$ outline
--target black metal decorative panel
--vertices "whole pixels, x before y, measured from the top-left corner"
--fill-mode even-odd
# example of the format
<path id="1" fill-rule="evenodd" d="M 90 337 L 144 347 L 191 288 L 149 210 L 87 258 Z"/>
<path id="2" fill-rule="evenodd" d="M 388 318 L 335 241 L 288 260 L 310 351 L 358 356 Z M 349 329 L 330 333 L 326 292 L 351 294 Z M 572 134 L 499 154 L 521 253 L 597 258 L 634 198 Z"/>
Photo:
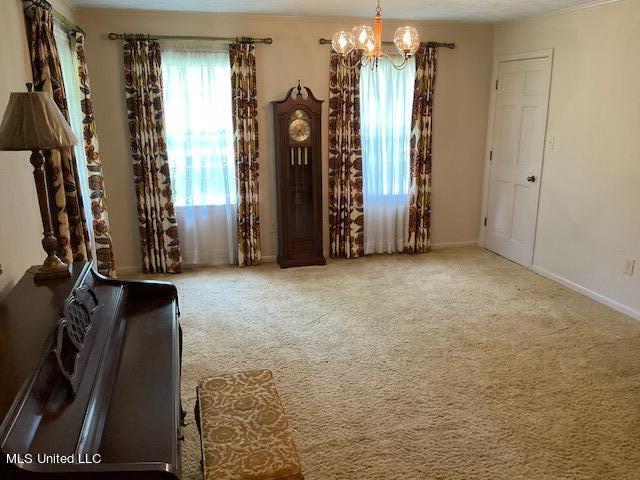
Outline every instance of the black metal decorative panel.
<path id="1" fill-rule="evenodd" d="M 62 374 L 69 382 L 72 391 L 75 395 L 87 362 L 86 354 L 89 350 L 94 338 L 92 322 L 95 310 L 99 308 L 99 301 L 91 287 L 87 285 L 83 285 L 74 289 L 64 303 L 63 315 L 58 324 L 56 345 L 54 349 L 58 365 Z"/>

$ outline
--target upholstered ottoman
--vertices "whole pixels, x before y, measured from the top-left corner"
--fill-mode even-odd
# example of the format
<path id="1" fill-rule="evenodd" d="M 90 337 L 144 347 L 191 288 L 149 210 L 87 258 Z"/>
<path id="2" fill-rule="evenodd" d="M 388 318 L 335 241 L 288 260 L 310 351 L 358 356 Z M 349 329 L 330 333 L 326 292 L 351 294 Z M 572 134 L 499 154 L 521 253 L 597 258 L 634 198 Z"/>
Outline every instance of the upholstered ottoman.
<path id="1" fill-rule="evenodd" d="M 266 370 L 252 371 L 202 380 L 198 385 L 196 415 L 200 427 L 204 476 L 204 480 L 303 480 L 297 448 L 290 433 L 286 417 L 270 371 Z"/>

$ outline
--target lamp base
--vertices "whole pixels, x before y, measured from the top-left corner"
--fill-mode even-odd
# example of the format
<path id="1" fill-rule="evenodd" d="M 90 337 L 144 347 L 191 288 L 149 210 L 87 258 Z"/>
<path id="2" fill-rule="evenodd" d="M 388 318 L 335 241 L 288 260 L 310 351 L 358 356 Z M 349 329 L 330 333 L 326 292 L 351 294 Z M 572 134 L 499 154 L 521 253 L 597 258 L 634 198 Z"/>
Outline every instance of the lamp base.
<path id="1" fill-rule="evenodd" d="M 34 271 L 34 280 L 38 281 L 55 279 L 70 278 L 72 271 L 72 263 L 66 264 L 58 257 L 54 254 L 49 254 L 42 266 L 37 267 L 33 267 Z"/>
<path id="2" fill-rule="evenodd" d="M 44 169 L 44 158 L 38 149 L 32 151 L 31 162 L 34 168 L 33 172 L 38 200 L 44 231 L 44 237 L 42 241 L 43 250 L 48 254 L 42 266 L 38 267 L 34 267 L 34 280 L 38 281 L 43 280 L 70 278 L 71 274 L 72 265 L 64 263 L 55 253 L 58 245 L 56 237 L 54 236 L 48 199 L 48 192 Z"/>

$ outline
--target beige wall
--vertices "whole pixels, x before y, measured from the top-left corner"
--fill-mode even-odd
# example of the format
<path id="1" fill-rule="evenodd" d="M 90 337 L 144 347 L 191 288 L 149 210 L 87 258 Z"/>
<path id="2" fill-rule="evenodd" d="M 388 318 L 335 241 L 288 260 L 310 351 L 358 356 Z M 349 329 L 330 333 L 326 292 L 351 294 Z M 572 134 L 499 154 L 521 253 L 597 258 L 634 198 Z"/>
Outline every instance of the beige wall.
<path id="1" fill-rule="evenodd" d="M 317 44 L 320 37 L 330 37 L 335 30 L 349 28 L 358 20 L 351 19 L 307 18 L 90 10 L 80 10 L 79 22 L 88 33 L 87 54 L 91 75 L 109 205 L 116 262 L 119 267 L 138 267 L 141 263 L 122 83 L 122 63 L 121 42 L 107 40 L 106 35 L 109 31 L 172 34 L 229 36 L 244 35 L 273 37 L 275 44 L 257 46 L 257 63 L 261 176 L 261 216 L 263 256 L 275 255 L 276 244 L 275 186 L 270 101 L 281 99 L 299 79 L 321 99 L 328 100 L 328 65 L 329 47 Z M 441 50 L 435 109 L 433 205 L 433 243 L 477 241 L 480 210 L 481 186 L 491 64 L 493 31 L 489 26 L 450 24 L 420 24 L 419 29 L 424 39 L 457 42 L 457 50 Z M 325 102 L 324 154 L 325 190 L 326 195 L 327 150 L 326 106 Z M 328 247 L 327 210 L 325 197 L 325 251 Z M 388 37 L 399 24 L 389 22 L 385 24 Z"/>
<path id="2" fill-rule="evenodd" d="M 547 135 L 557 137 L 557 148 L 546 151 L 542 180 L 539 215 L 534 263 L 538 271 L 565 282 L 572 282 L 611 303 L 616 302 L 630 313 L 640 315 L 640 97 L 638 91 L 640 84 L 640 1 L 627 0 L 561 15 L 510 24 L 495 29 L 495 55 L 501 55 L 553 48 L 555 52 Z M 635 277 L 622 274 L 626 258 L 638 260 Z"/>
<path id="3" fill-rule="evenodd" d="M 627 0 L 608 5 L 503 25 L 496 28 L 478 25 L 421 23 L 417 26 L 425 39 L 457 42 L 457 50 L 441 50 L 435 110 L 433 220 L 434 244 L 474 241 L 480 214 L 482 164 L 492 52 L 495 56 L 551 48 L 555 51 L 549 118 L 548 134 L 557 138 L 556 149 L 546 150 L 534 264 L 539 271 L 634 313 L 640 312 L 640 264 L 633 278 L 622 273 L 625 259 L 640 259 L 640 103 L 637 89 L 640 84 L 640 2 Z M 270 100 L 280 100 L 297 79 L 310 86 L 319 98 L 328 99 L 327 48 L 317 44 L 318 38 L 356 23 L 355 19 L 271 17 L 230 15 L 106 11 L 86 9 L 75 13 L 59 0 L 54 7 L 89 31 L 88 51 L 109 200 L 115 249 L 119 267 L 139 267 L 140 257 L 122 89 L 121 43 L 106 40 L 107 31 L 137 31 L 172 34 L 273 36 L 274 46 L 258 46 L 263 253 L 267 256 L 275 254 L 276 228 Z M 18 279 L 29 265 L 41 262 L 41 229 L 28 154 L 0 152 L 0 263 L 4 272 L 0 277 L 0 296 Z M 0 114 L 4 113 L 9 92 L 22 89 L 31 76 L 20 0 L 7 0 L 0 23 Z M 325 103 L 324 162 L 326 195 L 326 107 Z M 398 25 L 395 21 L 386 24 L 388 34 Z"/>
<path id="4" fill-rule="evenodd" d="M 39 241 L 42 230 L 39 217 L 31 166 L 28 160 L 30 154 L 23 152 L 0 152 L 0 223 L 0 262 L 3 273 L 0 277 L 0 298 L 17 281 L 31 264 L 36 264 L 41 258 Z M 0 18 L 0 117 L 3 116 L 11 91 L 24 91 L 26 82 L 31 81 L 31 73 L 28 56 L 25 27 L 21 0 L 9 0 L 4 4 Z"/>
<path id="5" fill-rule="evenodd" d="M 4 295 L 24 273 L 29 266 L 41 263 L 44 257 L 40 242 L 43 234 L 28 152 L 0 152 L 0 225 L 0 262 L 3 272 L 0 276 L 0 298 Z M 7 0 L 3 5 L 0 17 L 0 119 L 4 114 L 10 91 L 24 91 L 26 82 L 31 82 L 31 73 L 23 12 L 23 2 L 19 0 Z M 73 20 L 72 13 L 64 3 L 53 1 L 53 6 L 69 18 Z"/>

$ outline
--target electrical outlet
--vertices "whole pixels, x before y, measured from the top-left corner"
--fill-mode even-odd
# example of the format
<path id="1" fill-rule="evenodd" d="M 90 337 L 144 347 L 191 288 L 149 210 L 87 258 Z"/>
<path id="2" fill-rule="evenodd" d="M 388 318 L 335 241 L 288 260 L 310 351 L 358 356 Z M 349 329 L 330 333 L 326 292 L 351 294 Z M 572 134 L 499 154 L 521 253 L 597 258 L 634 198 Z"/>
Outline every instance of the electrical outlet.
<path id="1" fill-rule="evenodd" d="M 631 259 L 626 259 L 625 264 L 624 273 L 631 276 L 634 274 L 635 266 L 635 260 Z"/>
<path id="2" fill-rule="evenodd" d="M 549 134 L 547 137 L 546 142 L 547 149 L 551 150 L 555 150 L 557 147 L 557 137 L 554 135 Z"/>

